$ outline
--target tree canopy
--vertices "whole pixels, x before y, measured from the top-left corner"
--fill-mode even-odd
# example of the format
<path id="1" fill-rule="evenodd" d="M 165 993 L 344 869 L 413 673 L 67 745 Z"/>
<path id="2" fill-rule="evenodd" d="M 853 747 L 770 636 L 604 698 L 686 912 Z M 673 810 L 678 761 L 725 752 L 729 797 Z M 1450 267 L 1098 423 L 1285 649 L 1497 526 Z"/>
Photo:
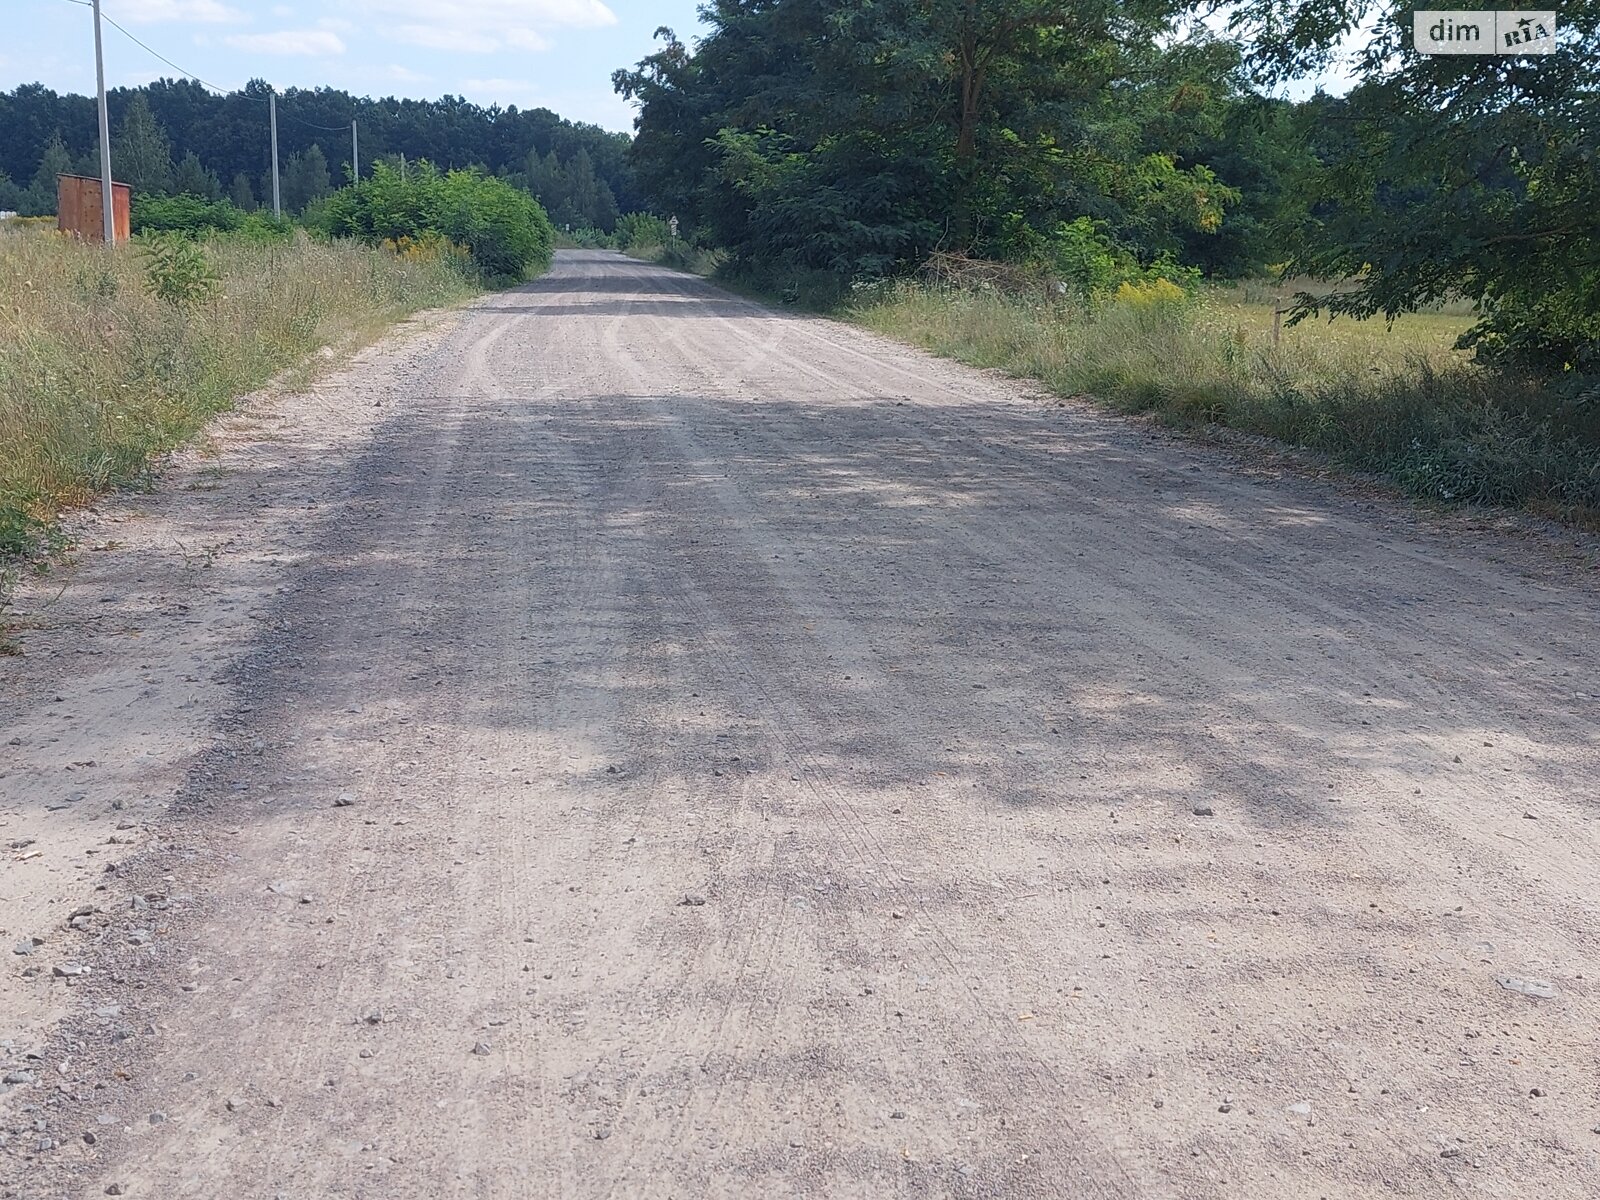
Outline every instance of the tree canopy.
<path id="1" fill-rule="evenodd" d="M 1464 296 L 1479 303 L 1482 320 L 1465 340 L 1491 356 L 1558 369 L 1600 369 L 1600 0 L 1575 0 L 1557 14 L 1566 31 L 1556 54 L 1538 57 L 1421 55 L 1412 48 L 1410 7 L 1367 0 L 1249 0 L 1234 13 L 1235 28 L 1253 49 L 1251 65 L 1259 80 L 1277 80 L 1325 64 L 1342 37 L 1369 24 L 1374 32 L 1359 55 L 1360 84 L 1343 103 L 1319 106 L 1319 168 L 1306 183 L 1309 213 L 1286 257 L 1289 271 L 1343 283 L 1331 297 L 1303 296 L 1300 311 L 1393 316 L 1438 300 Z"/>
<path id="2" fill-rule="evenodd" d="M 641 104 L 633 155 L 641 184 L 660 210 L 671 208 L 738 256 L 869 275 L 901 269 L 937 248 L 1004 258 L 1045 254 L 1060 227 L 1081 217 L 1149 259 L 1179 253 L 1195 236 L 1215 234 L 1242 195 L 1202 157 L 1227 105 L 1247 90 L 1237 50 L 1204 36 L 1176 38 L 1175 12 L 1160 2 L 1013 0 L 980 4 L 967 0 L 721 0 L 703 11 L 712 28 L 693 53 L 668 30 L 658 31 L 662 49 L 613 78 L 618 91 Z"/>

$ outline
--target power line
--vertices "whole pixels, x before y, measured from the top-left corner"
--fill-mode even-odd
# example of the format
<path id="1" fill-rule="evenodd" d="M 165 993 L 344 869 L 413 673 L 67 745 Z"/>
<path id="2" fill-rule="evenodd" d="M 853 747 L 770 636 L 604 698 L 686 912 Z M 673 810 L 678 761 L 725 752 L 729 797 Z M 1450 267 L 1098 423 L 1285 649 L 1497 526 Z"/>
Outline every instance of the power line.
<path id="1" fill-rule="evenodd" d="M 102 11 L 100 19 L 144 51 L 163 62 L 181 75 L 224 96 L 239 96 L 259 104 L 266 104 L 266 99 L 251 94 L 241 88 L 223 88 L 179 66 L 164 54 L 143 42 L 114 21 Z M 286 111 L 283 117 L 299 125 L 304 125 L 309 130 L 321 130 L 325 133 L 347 133 L 347 125 L 320 125 Z M 81 5 L 85 8 L 93 8 L 89 0 L 65 0 L 70 5 Z"/>
<path id="2" fill-rule="evenodd" d="M 341 133 L 348 133 L 348 126 L 327 126 L 308 122 L 289 113 L 282 114 L 290 120 L 312 129 Z"/>
<path id="3" fill-rule="evenodd" d="M 218 86 L 183 68 L 154 49 L 131 33 L 112 18 L 102 12 L 102 19 L 148 53 L 187 78 L 191 79 L 214 91 L 225 95 L 234 90 Z M 248 97 L 252 99 L 259 99 L 255 97 Z M 69 0 L 70 3 L 78 0 Z"/>
<path id="4" fill-rule="evenodd" d="M 184 68 L 143 41 L 103 12 L 98 0 L 66 0 L 94 10 L 97 64 L 100 60 L 100 21 L 108 23 L 131 42 L 179 74 L 224 97 L 235 95 L 268 105 L 271 130 L 271 165 L 274 216 L 280 215 L 279 190 L 279 165 L 277 123 L 277 91 L 273 88 L 265 99 L 240 89 L 223 88 Z M 292 121 L 312 130 L 341 134 L 348 132 L 351 138 L 351 174 L 356 177 L 359 171 L 357 120 L 353 118 L 348 127 L 323 125 L 300 118 L 291 113 L 285 115 Z M 106 160 L 102 187 L 103 193 L 110 186 L 109 137 L 106 126 L 104 81 L 102 74 L 99 87 L 102 131 L 101 135 L 102 153 Z M 108 240 L 110 236 L 110 205 L 106 207 Z"/>
<path id="5" fill-rule="evenodd" d="M 211 83 L 199 76 L 186 70 L 145 43 L 122 26 L 102 10 L 101 19 L 115 28 L 132 42 L 180 74 L 199 83 L 212 90 L 225 95 L 235 90 L 222 87 Z M 63 0 L 67 3 L 92 8 L 93 4 L 88 0 Z M 254 101 L 259 99 L 242 92 L 238 93 Z"/>
<path id="6" fill-rule="evenodd" d="M 264 98 L 251 95 L 241 89 L 232 89 L 219 86 L 185 69 L 157 51 L 131 33 L 102 11 L 102 19 L 115 28 L 132 42 L 180 74 L 222 95 L 234 94 L 259 103 L 267 103 Z M 337 133 L 348 132 L 345 126 L 329 126 L 313 123 L 285 111 L 284 117 L 305 127 L 321 131 Z M 65 0 L 65 2 L 92 7 L 88 0 Z"/>

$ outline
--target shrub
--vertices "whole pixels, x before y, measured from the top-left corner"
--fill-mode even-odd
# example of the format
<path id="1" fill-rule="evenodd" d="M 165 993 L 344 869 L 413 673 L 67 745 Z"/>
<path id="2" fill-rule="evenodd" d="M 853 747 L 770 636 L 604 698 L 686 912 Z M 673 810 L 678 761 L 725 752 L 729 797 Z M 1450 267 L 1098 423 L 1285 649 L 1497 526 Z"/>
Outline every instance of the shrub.
<path id="1" fill-rule="evenodd" d="M 133 199 L 130 217 L 132 232 L 137 233 L 172 232 L 195 236 L 209 232 L 233 232 L 243 227 L 248 214 L 227 200 L 211 201 L 191 195 L 165 196 L 137 195 Z"/>
<path id="2" fill-rule="evenodd" d="M 1157 277 L 1138 282 L 1126 280 L 1119 284 L 1113 296 L 1115 302 L 1137 309 L 1157 309 L 1186 303 L 1190 297 L 1186 291 L 1168 279 Z"/>
<path id="3" fill-rule="evenodd" d="M 244 213 L 244 221 L 231 236 L 259 242 L 288 240 L 294 234 L 295 226 L 287 217 L 275 217 L 265 212 Z"/>
<path id="4" fill-rule="evenodd" d="M 523 279 L 549 265 L 555 233 L 542 207 L 532 197 L 508 183 L 477 171 L 459 170 L 442 173 L 424 161 L 403 176 L 383 163 L 376 164 L 372 176 L 333 194 L 313 217 L 315 227 L 331 236 L 355 237 L 373 244 L 432 236 L 445 238 L 465 248 L 479 272 L 491 279 Z"/>
<path id="5" fill-rule="evenodd" d="M 1104 231 L 1104 223 L 1096 223 L 1086 216 L 1058 226 L 1047 252 L 1049 264 L 1062 282 L 1084 296 L 1098 295 L 1114 287 L 1119 278 L 1120 266 L 1117 253 L 1110 238 Z"/>
<path id="6" fill-rule="evenodd" d="M 212 294 L 219 279 L 200 246 L 176 233 L 166 232 L 144 236 L 141 250 L 145 265 L 146 285 L 151 295 L 176 308 L 183 309 L 195 306 Z"/>
<path id="7" fill-rule="evenodd" d="M 467 248 L 475 263 L 488 277 L 521 279 L 549 266 L 553 247 L 553 229 L 542 207 L 532 196 L 501 179 L 475 172 L 456 170 L 443 176 L 444 210 L 441 232 Z"/>
<path id="8" fill-rule="evenodd" d="M 460 268 L 467 268 L 470 263 L 470 258 L 465 249 L 438 233 L 428 232 L 416 238 L 404 237 L 386 240 L 380 244 L 386 249 L 409 262 L 424 263 L 448 262 Z"/>
<path id="9" fill-rule="evenodd" d="M 618 245 L 614 235 L 606 233 L 602 230 L 590 227 L 582 227 L 569 231 L 557 231 L 556 236 L 556 243 L 565 248 L 594 249 L 617 249 Z"/>
<path id="10" fill-rule="evenodd" d="M 666 246 L 670 240 L 670 229 L 666 221 L 651 214 L 637 212 L 624 215 L 618 220 L 614 236 L 617 248 L 621 250 L 650 246 Z"/>
<path id="11" fill-rule="evenodd" d="M 131 214 L 131 227 L 134 234 L 172 233 L 194 238 L 222 235 L 243 237 L 258 241 L 288 238 L 295 227 L 287 218 L 277 218 L 266 212 L 246 212 L 227 200 L 209 201 L 190 195 L 166 196 L 134 196 Z"/>
<path id="12" fill-rule="evenodd" d="M 1166 289 L 1157 288 L 1151 295 L 1170 295 L 1172 289 L 1187 292 L 1199 285 L 1201 278 L 1199 270 L 1181 265 L 1165 254 L 1145 265 L 1127 248 L 1114 240 L 1106 230 L 1105 223 L 1079 216 L 1075 221 L 1060 224 L 1042 253 L 1042 266 L 1068 288 L 1084 298 L 1095 299 L 1112 293 L 1124 299 L 1121 289 L 1128 284 L 1140 289 L 1165 283 Z"/>

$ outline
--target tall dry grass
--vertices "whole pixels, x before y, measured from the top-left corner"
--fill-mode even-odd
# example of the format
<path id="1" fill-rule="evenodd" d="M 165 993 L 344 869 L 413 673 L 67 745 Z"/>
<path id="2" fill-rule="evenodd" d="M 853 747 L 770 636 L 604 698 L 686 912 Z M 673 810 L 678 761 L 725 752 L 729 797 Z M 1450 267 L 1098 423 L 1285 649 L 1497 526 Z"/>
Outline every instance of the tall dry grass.
<path id="1" fill-rule="evenodd" d="M 155 457 L 181 444 L 238 396 L 306 360 L 324 346 L 347 347 L 369 340 L 400 316 L 465 297 L 477 287 L 450 256 L 404 255 L 348 243 L 316 242 L 303 235 L 283 241 L 217 240 L 204 248 L 218 279 L 210 297 L 185 308 L 158 301 L 148 291 L 144 263 L 136 246 L 121 245 L 110 251 L 41 231 L 0 232 L 0 559 L 38 549 L 56 513 L 111 487 L 144 480 Z"/>
<path id="2" fill-rule="evenodd" d="M 1272 304 L 1247 302 L 1236 293 L 1211 292 L 1194 297 L 1163 297 L 1137 287 L 1093 305 L 906 283 L 879 290 L 851 307 L 852 318 L 871 328 L 966 362 L 1036 379 L 1063 396 L 1088 396 L 1124 411 L 1154 412 L 1176 423 L 1224 425 L 1315 450 L 1351 466 L 1388 475 L 1413 495 L 1432 500 L 1522 507 L 1591 523 L 1600 515 L 1600 401 L 1579 388 L 1479 367 L 1452 346 L 1472 318 L 1460 313 L 1419 313 L 1388 325 L 1382 320 L 1305 323 L 1284 329 L 1274 342 Z"/>

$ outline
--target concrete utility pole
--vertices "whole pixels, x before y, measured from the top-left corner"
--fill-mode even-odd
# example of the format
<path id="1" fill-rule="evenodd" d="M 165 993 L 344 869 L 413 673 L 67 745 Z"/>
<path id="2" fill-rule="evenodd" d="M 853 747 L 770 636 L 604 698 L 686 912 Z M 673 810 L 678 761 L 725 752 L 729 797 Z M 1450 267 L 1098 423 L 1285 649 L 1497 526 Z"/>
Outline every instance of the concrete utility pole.
<path id="1" fill-rule="evenodd" d="M 93 0 L 95 54 L 96 60 L 102 193 L 103 238 L 106 245 L 110 246 L 115 244 L 115 194 L 112 175 L 109 122 L 104 76 L 100 0 Z"/>
<path id="2" fill-rule="evenodd" d="M 272 192 L 274 219 L 281 219 L 281 194 L 279 172 L 279 161 L 275 91 L 271 91 L 269 97 Z"/>
<path id="3" fill-rule="evenodd" d="M 360 172 L 359 167 L 359 147 L 357 123 L 353 118 L 351 124 L 352 146 L 352 183 L 359 181 Z"/>

